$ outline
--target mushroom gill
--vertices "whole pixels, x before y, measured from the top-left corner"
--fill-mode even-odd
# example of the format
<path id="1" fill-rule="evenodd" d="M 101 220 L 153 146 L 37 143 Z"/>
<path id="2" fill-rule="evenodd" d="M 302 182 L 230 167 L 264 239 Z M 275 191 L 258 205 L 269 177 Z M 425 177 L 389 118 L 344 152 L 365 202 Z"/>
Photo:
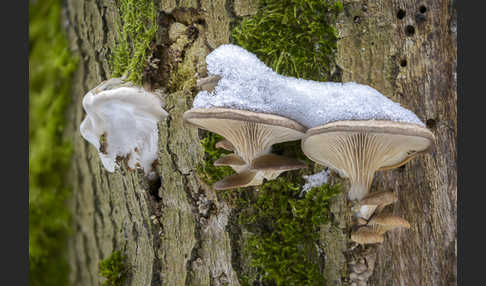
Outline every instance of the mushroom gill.
<path id="1" fill-rule="evenodd" d="M 302 141 L 302 149 L 309 158 L 316 162 L 330 167 L 338 171 L 341 175 L 350 179 L 351 187 L 348 196 L 351 200 L 361 200 L 368 192 L 375 172 L 379 170 L 385 170 L 398 167 L 404 164 L 416 155 L 427 151 L 433 143 L 434 138 L 432 133 L 425 128 L 415 124 L 386 121 L 367 120 L 369 121 L 340 121 L 313 128 L 308 130 L 305 137 Z"/>
<path id="2" fill-rule="evenodd" d="M 228 189 L 240 187 L 258 185 L 262 183 L 264 178 L 268 180 L 275 179 L 281 172 L 306 167 L 303 163 L 295 159 L 270 154 L 271 146 L 278 143 L 297 140 L 303 137 L 305 128 L 295 121 L 276 115 L 224 108 L 210 108 L 206 109 L 192 109 L 184 113 L 184 121 L 194 126 L 219 134 L 225 138 L 217 143 L 217 147 L 231 150 L 235 153 L 223 157 L 215 162 L 215 166 L 231 166 L 238 174 L 227 177 L 214 185 L 214 189 Z"/>

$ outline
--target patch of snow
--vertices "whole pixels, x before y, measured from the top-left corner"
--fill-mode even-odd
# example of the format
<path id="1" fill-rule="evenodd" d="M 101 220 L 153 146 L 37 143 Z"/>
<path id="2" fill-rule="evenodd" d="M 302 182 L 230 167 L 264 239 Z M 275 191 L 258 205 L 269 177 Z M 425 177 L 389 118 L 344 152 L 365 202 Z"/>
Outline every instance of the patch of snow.
<path id="1" fill-rule="evenodd" d="M 199 92 L 195 98 L 193 108 L 201 108 L 222 107 L 253 111 L 280 115 L 292 119 L 309 128 L 340 120 L 389 120 L 399 122 L 415 123 L 421 126 L 425 126 L 415 114 L 389 99 L 376 90 L 368 86 L 351 82 L 346 83 L 328 82 L 319 82 L 283 76 L 276 73 L 262 62 L 253 54 L 238 46 L 228 44 L 220 46 L 209 54 L 206 58 L 208 72 L 212 75 L 218 75 L 222 77 L 213 92 L 203 91 Z"/>
<path id="2" fill-rule="evenodd" d="M 330 173 L 327 169 L 318 173 L 306 176 L 305 174 L 303 177 L 306 182 L 302 188 L 302 192 L 306 192 L 310 190 L 315 187 L 319 187 L 328 182 L 329 177 Z"/>
<path id="3" fill-rule="evenodd" d="M 128 157 L 127 165 L 131 168 L 142 167 L 145 173 L 148 176 L 152 170 L 152 163 L 157 159 L 158 141 L 158 133 L 157 122 L 169 115 L 161 106 L 163 102 L 154 94 L 146 91 L 142 88 L 134 86 L 119 79 L 115 78 L 104 82 L 90 91 L 84 96 L 82 104 L 87 115 L 80 126 L 80 132 L 83 138 L 97 148 L 100 158 L 105 169 L 110 172 L 114 172 L 117 157 Z"/>

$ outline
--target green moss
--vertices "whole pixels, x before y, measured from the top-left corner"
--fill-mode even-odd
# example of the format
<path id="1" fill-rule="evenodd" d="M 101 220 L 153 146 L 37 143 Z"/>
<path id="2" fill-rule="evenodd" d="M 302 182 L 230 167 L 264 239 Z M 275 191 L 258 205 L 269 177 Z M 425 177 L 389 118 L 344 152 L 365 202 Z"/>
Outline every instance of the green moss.
<path id="1" fill-rule="evenodd" d="M 248 250 L 252 257 L 252 266 L 257 267 L 262 274 L 264 285 L 321 285 L 325 282 L 317 261 L 318 255 L 315 245 L 319 238 L 319 225 L 329 221 L 329 200 L 339 193 L 339 185 L 332 186 L 326 185 L 314 188 L 301 197 L 300 185 L 303 183 L 300 174 L 298 177 L 288 172 L 287 176 L 282 176 L 273 181 L 268 181 L 260 187 L 257 200 L 247 212 L 248 215 L 241 215 L 241 223 L 251 228 L 252 223 L 263 227 L 258 228 L 256 233 L 250 237 L 247 244 Z"/>
<path id="2" fill-rule="evenodd" d="M 266 182 L 260 187 L 255 200 L 248 202 L 240 217 L 241 223 L 254 233 L 248 241 L 247 250 L 251 255 L 253 266 L 257 267 L 263 275 L 264 285 L 324 285 L 323 276 L 320 272 L 317 251 L 314 246 L 318 240 L 318 226 L 329 219 L 329 199 L 338 193 L 339 186 L 332 186 L 325 185 L 307 192 L 304 198 L 299 198 L 300 186 L 304 183 L 302 175 L 315 168 L 304 170 L 286 172 L 275 180 Z M 232 35 L 235 43 L 256 54 L 258 58 L 279 74 L 313 80 L 323 81 L 330 79 L 330 68 L 333 63 L 336 49 L 337 33 L 335 26 L 336 18 L 343 8 L 340 1 L 324 0 L 260 0 L 258 12 L 253 16 L 243 19 L 240 24 L 233 29 Z M 309 167 L 315 165 L 301 152 L 300 141 L 276 144 L 271 152 L 305 160 Z"/>
<path id="3" fill-rule="evenodd" d="M 67 41 L 61 27 L 61 0 L 45 0 L 30 3 L 29 12 L 29 123 L 29 264 L 30 273 L 29 277 L 30 285 L 68 285 L 68 266 L 66 258 L 66 240 L 69 233 L 69 222 L 70 214 L 65 202 L 71 193 L 64 179 L 65 171 L 68 167 L 72 151 L 72 145 L 63 139 L 63 131 L 65 127 L 65 110 L 70 101 L 70 86 L 71 76 L 76 67 L 77 59 L 72 56 L 69 50 Z"/>
<path id="4" fill-rule="evenodd" d="M 144 70 L 147 64 L 148 52 L 151 43 L 155 36 L 158 26 L 156 20 L 157 16 L 154 2 L 150 0 L 121 0 L 120 12 L 122 23 L 118 31 L 117 45 L 113 52 L 111 59 L 112 71 L 112 77 L 118 77 L 123 75 L 127 75 L 127 80 L 131 81 L 137 84 L 141 84 Z"/>
<path id="5" fill-rule="evenodd" d="M 118 286 L 122 284 L 127 275 L 128 269 L 126 265 L 126 256 L 122 255 L 120 251 L 115 251 L 107 258 L 99 262 L 99 274 L 107 279 L 102 283 L 102 286 Z"/>
<path id="6" fill-rule="evenodd" d="M 221 148 L 216 148 L 215 145 L 220 140 L 224 139 L 223 137 L 215 133 L 207 132 L 201 141 L 204 151 L 204 162 L 196 167 L 200 178 L 202 178 L 207 184 L 211 185 L 229 175 L 235 174 L 234 170 L 230 167 L 214 167 L 214 162 L 222 156 L 231 152 L 225 150 Z"/>
<path id="7" fill-rule="evenodd" d="M 278 73 L 289 76 L 315 80 L 326 80 L 329 76 L 329 67 L 332 62 L 336 47 L 337 33 L 334 25 L 337 15 L 342 9 L 341 1 L 321 0 L 261 0 L 259 10 L 254 16 L 245 19 L 234 29 L 232 34 L 237 44 L 254 53 L 263 61 Z"/>

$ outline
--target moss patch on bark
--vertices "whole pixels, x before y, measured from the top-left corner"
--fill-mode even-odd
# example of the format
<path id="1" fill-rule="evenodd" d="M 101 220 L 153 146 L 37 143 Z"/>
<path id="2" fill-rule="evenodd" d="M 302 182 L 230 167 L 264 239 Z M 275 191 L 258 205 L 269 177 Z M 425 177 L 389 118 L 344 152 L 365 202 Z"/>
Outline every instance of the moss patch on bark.
<path id="1" fill-rule="evenodd" d="M 77 64 L 77 58 L 73 57 L 68 48 L 68 44 L 61 26 L 61 3 L 57 0 L 31 2 L 29 9 L 29 43 L 30 47 L 29 60 L 29 176 L 29 265 L 30 273 L 29 277 L 30 285 L 68 285 L 68 264 L 65 256 L 66 240 L 69 233 L 69 223 L 70 215 L 66 202 L 71 193 L 64 179 L 64 173 L 68 168 L 72 150 L 72 145 L 63 138 L 63 131 L 65 127 L 65 110 L 70 101 L 70 85 L 71 75 Z"/>
<path id="2" fill-rule="evenodd" d="M 336 48 L 337 34 L 334 24 L 338 14 L 343 8 L 340 1 L 320 0 L 261 0 L 258 12 L 254 15 L 245 19 L 233 30 L 232 35 L 238 45 L 254 53 L 264 62 L 280 74 L 302 78 L 323 81 L 329 77 L 330 68 Z"/>
<path id="3" fill-rule="evenodd" d="M 141 85 L 144 70 L 147 64 L 147 59 L 149 54 L 150 46 L 155 37 L 158 27 L 156 10 L 153 1 L 149 0 L 121 0 L 120 12 L 122 20 L 121 27 L 119 27 L 117 44 L 111 58 L 112 77 L 118 77 L 123 75 L 127 75 L 127 80 Z"/>
<path id="4" fill-rule="evenodd" d="M 222 156 L 223 156 L 232 152 L 225 150 L 221 148 L 216 148 L 215 145 L 220 140 L 224 139 L 223 137 L 215 133 L 207 132 L 205 136 L 201 139 L 201 143 L 204 149 L 204 162 L 198 165 L 196 168 L 200 177 L 208 184 L 211 185 L 222 179 L 227 176 L 235 174 L 235 171 L 230 167 L 223 166 L 219 167 L 214 166 L 214 162 Z"/>
<path id="5" fill-rule="evenodd" d="M 330 200 L 339 193 L 339 185 L 324 185 L 313 189 L 303 195 L 300 190 L 304 182 L 302 175 L 308 174 L 311 170 L 300 170 L 285 173 L 275 180 L 265 182 L 256 194 L 256 199 L 248 202 L 240 217 L 244 226 L 251 233 L 244 250 L 251 258 L 251 265 L 257 269 L 264 285 L 324 285 L 325 281 L 323 271 L 322 250 L 319 246 L 319 226 L 325 223 L 330 223 Z M 254 53 L 261 60 L 279 74 L 318 81 L 329 80 L 337 47 L 337 32 L 335 28 L 336 18 L 343 8 L 341 1 L 313 0 L 261 0 L 256 14 L 244 19 L 232 30 L 233 42 Z M 273 152 L 280 154 L 305 160 L 313 171 L 315 164 L 303 155 L 300 146 L 300 141 L 278 144 L 273 147 Z M 241 273 L 240 281 L 245 285 L 249 285 L 258 277 L 248 273 Z"/>
<path id="6" fill-rule="evenodd" d="M 99 274 L 107 279 L 102 283 L 102 286 L 118 286 L 122 284 L 126 277 L 128 269 L 126 265 L 126 257 L 119 251 L 114 251 L 110 256 L 103 260 L 99 264 Z"/>
<path id="7" fill-rule="evenodd" d="M 257 229 L 255 233 L 250 236 L 247 246 L 252 257 L 252 265 L 260 270 L 265 285 L 309 285 L 324 285 L 324 279 L 319 264 L 319 226 L 329 221 L 330 217 L 329 206 L 330 199 L 339 193 L 339 185 L 330 186 L 326 184 L 320 187 L 316 187 L 305 193 L 301 193 L 302 177 L 289 175 L 268 181 L 259 188 L 258 197 L 248 210 L 249 215 L 242 215 L 242 224 L 250 228 L 252 224 L 263 226 Z"/>

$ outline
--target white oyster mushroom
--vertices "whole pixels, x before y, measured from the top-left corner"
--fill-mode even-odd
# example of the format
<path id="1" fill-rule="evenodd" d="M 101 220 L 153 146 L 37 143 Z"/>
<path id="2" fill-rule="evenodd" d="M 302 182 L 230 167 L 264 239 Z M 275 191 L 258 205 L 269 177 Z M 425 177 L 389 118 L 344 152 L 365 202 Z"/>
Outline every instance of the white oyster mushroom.
<path id="1" fill-rule="evenodd" d="M 102 83 L 90 91 L 84 96 L 82 104 L 87 115 L 80 126 L 80 132 L 83 138 L 97 148 L 102 164 L 107 171 L 114 172 L 117 165 L 117 157 L 126 158 L 128 167 L 133 168 L 143 168 L 146 175 L 150 175 L 153 169 L 152 164 L 157 159 L 158 133 L 157 122 L 167 117 L 168 113 L 161 107 L 162 103 L 158 96 L 128 82 L 124 82 L 121 78 L 113 78 Z"/>
<path id="2" fill-rule="evenodd" d="M 220 108 L 192 109 L 184 113 L 184 123 L 219 134 L 226 139 L 216 143 L 217 147 L 235 152 L 222 157 L 214 162 L 214 166 L 231 166 L 238 174 L 226 177 L 214 184 L 212 188 L 219 190 L 232 189 L 242 187 L 259 185 L 263 183 L 263 179 L 272 180 L 283 172 L 307 167 L 305 164 L 296 159 L 277 155 L 270 153 L 272 145 L 283 142 L 298 140 L 304 135 L 305 128 L 293 120 L 277 115 L 238 110 Z"/>

